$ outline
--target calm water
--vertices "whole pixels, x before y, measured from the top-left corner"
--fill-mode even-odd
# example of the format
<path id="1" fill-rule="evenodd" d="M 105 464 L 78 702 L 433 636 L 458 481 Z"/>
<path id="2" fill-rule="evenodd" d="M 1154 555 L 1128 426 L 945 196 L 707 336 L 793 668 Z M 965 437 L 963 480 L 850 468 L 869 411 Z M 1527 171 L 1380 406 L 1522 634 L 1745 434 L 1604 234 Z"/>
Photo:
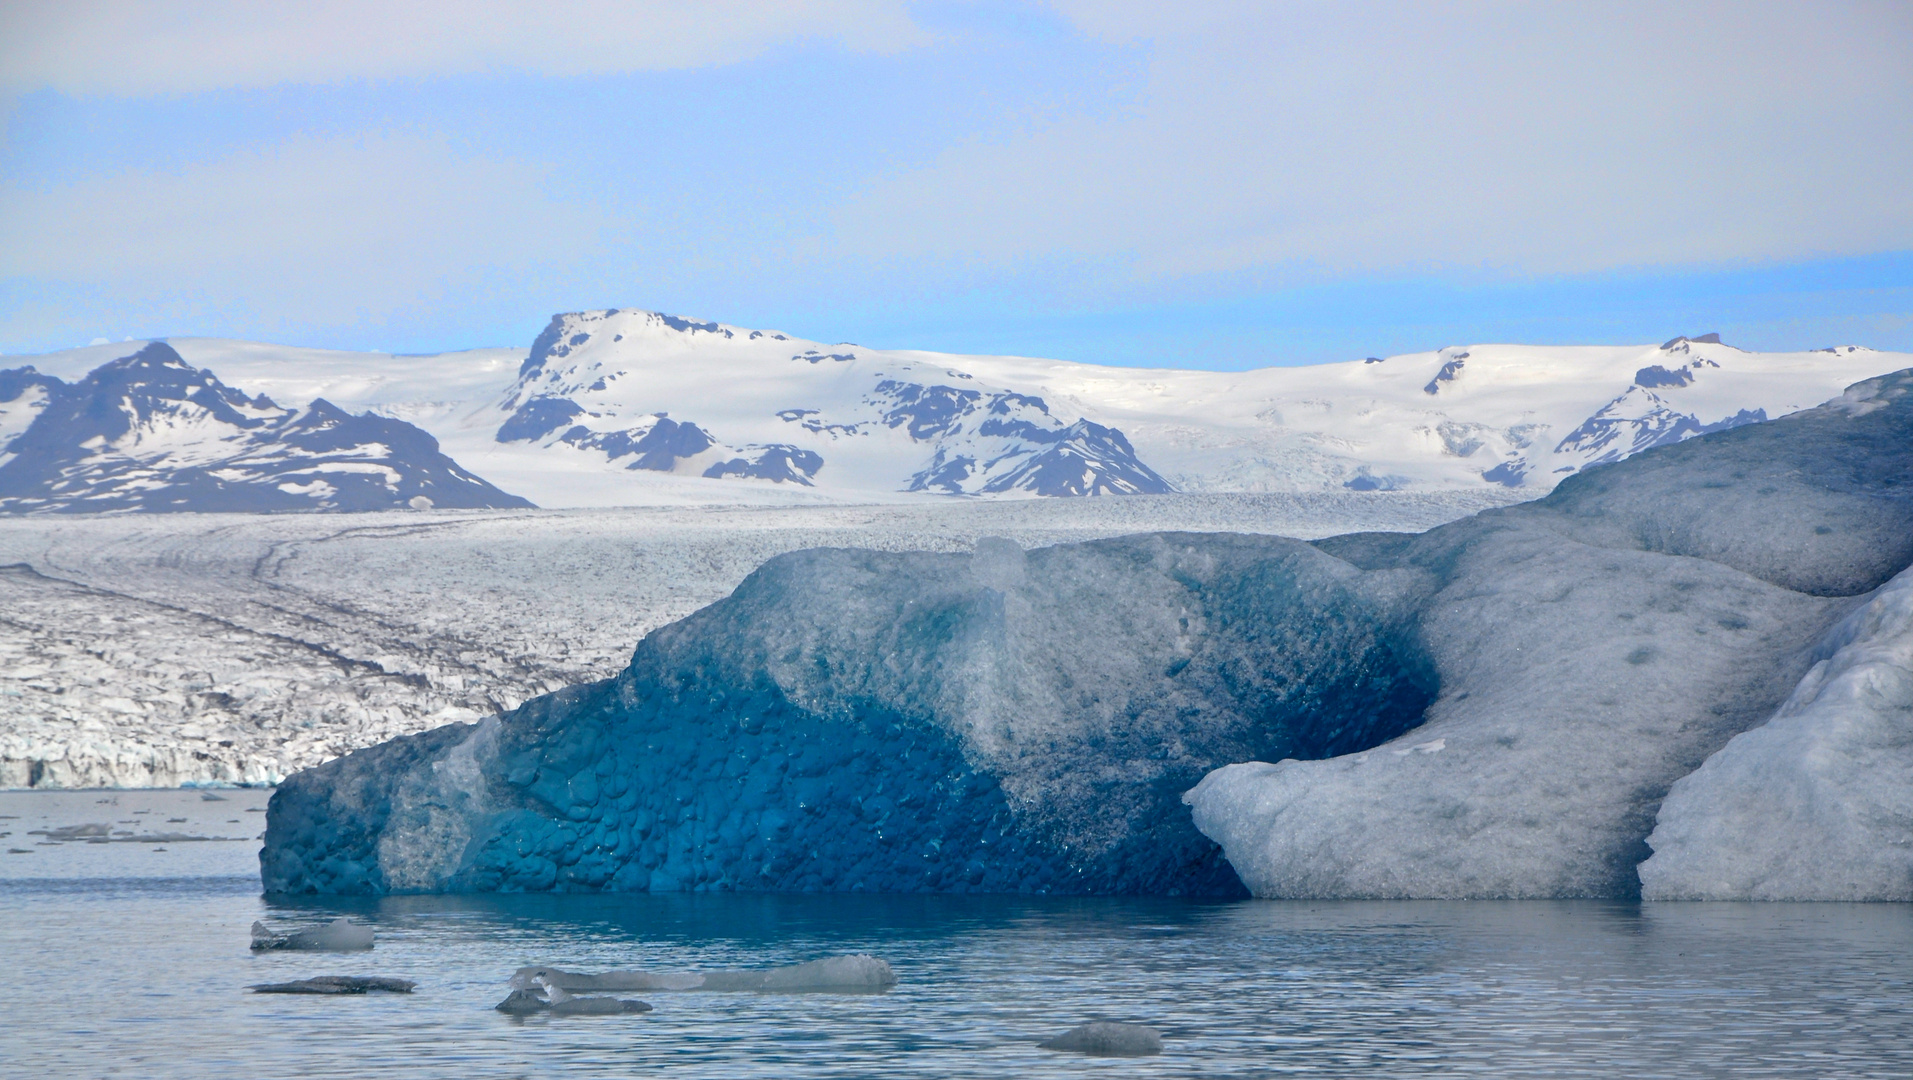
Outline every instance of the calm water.
<path id="1" fill-rule="evenodd" d="M 176 1077 L 622 1077 L 1075 1076 L 1908 1077 L 1913 1065 L 1913 909 L 1882 905 L 1639 905 L 1588 903 L 1219 903 L 1001 898 L 735 896 L 410 898 L 288 906 L 265 902 L 245 874 L 257 842 L 50 844 L 32 831 L 95 821 L 136 836 L 163 830 L 255 837 L 262 792 L 202 804 L 194 793 L 0 794 L 0 843 L 28 853 L 0 856 L 0 947 L 13 976 L 0 982 L 0 1056 L 8 1075 Z M 881 997 L 645 993 L 657 1011 L 634 1017 L 511 1019 L 492 1010 L 519 964 L 674 969 L 763 966 L 866 951 L 892 962 L 902 983 Z M 366 954 L 250 954 L 247 929 L 254 919 L 287 926 L 348 913 L 376 926 L 378 947 Z M 1099 1061 L 1039 1051 L 1033 1043 L 1090 1018 L 1149 1022 L 1165 1034 L 1161 1058 Z M 416 995 L 325 998 L 250 996 L 245 984 L 332 973 L 395 975 L 420 982 Z"/>

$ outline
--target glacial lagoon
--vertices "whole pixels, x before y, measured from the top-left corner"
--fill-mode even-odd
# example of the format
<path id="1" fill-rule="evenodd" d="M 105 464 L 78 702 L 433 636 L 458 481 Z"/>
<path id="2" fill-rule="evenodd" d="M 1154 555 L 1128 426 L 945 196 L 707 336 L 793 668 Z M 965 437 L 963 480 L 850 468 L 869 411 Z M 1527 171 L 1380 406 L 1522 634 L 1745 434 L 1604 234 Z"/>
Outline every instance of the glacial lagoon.
<path id="1" fill-rule="evenodd" d="M 0 948 L 13 970 L 0 989 L 0 1059 L 21 1076 L 788 1077 L 1358 1076 L 1367 1077 L 1884 1077 L 1913 1075 L 1913 912 L 1907 905 L 1559 902 L 1289 902 L 999 896 L 687 894 L 326 898 L 287 904 L 260 896 L 255 859 L 265 791 L 229 790 L 213 802 L 192 791 L 0 792 Z M 519 965 L 673 970 L 765 967 L 860 951 L 887 958 L 901 981 L 884 995 L 655 993 L 648 1015 L 510 1018 L 493 1010 Z M 256 920 L 285 929 L 343 915 L 373 926 L 378 945 L 366 953 L 251 953 L 247 928 Z M 1097 1060 L 1042 1050 L 1035 1044 L 1095 1018 L 1150 1024 L 1164 1034 L 1160 1057 Z M 327 974 L 397 976 L 420 984 L 413 995 L 253 996 L 245 986 Z M 47 831 L 86 824 L 110 825 L 106 842 L 45 840 Z M 121 838 L 170 832 L 240 839 L 157 843 Z"/>

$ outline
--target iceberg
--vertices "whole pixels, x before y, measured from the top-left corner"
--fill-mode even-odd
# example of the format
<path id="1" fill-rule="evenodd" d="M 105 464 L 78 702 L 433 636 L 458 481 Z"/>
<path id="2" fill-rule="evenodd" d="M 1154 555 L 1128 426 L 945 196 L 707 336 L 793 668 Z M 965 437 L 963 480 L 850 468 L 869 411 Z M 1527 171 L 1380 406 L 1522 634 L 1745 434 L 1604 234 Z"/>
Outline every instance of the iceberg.
<path id="1" fill-rule="evenodd" d="M 1418 536 L 1362 535 L 1321 540 L 1320 546 L 1374 572 L 1414 572 L 1425 585 L 1416 625 L 1439 679 L 1440 693 L 1415 731 L 1361 752 L 1325 760 L 1248 761 L 1217 769 L 1185 796 L 1199 829 L 1222 844 L 1230 862 L 1257 895 L 1289 897 L 1638 897 L 1649 835 L 1668 791 L 1739 734 L 1768 720 L 1813 665 L 1821 636 L 1913 560 L 1913 371 L 1862 382 L 1823 407 L 1662 447 L 1568 479 L 1544 500 L 1481 514 Z M 1674 801 L 1662 820 L 1668 842 L 1696 820 Z M 1788 831 L 1786 815 L 1774 815 L 1764 827 Z"/>

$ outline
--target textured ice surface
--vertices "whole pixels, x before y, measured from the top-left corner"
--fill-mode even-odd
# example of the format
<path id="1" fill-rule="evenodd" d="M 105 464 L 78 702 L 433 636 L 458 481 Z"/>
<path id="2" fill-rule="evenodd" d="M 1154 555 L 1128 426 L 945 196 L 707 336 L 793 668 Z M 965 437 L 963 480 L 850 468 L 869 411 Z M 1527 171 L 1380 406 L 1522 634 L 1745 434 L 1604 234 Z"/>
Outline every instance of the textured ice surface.
<path id="1" fill-rule="evenodd" d="M 966 552 L 980 535 L 1000 535 L 1030 546 L 1169 528 L 1322 536 L 1354 529 L 1422 529 L 1510 499 L 1490 493 L 1376 493 L 1221 495 L 838 507 L 637 509 L 608 511 L 321 515 L 152 515 L 126 518 L 0 517 L 0 787 L 142 787 L 202 783 L 272 783 L 293 771 L 386 739 L 509 709 L 540 693 L 617 674 L 644 633 L 723 597 L 767 558 L 813 545 Z"/>
<path id="2" fill-rule="evenodd" d="M 1826 631 L 1913 559 L 1913 372 L 1861 383 L 1824 407 L 1658 449 L 1568 480 L 1549 498 L 1443 526 L 1422 536 L 1351 536 L 1320 545 L 1361 567 L 1413 575 L 1419 583 L 1417 631 L 1439 678 L 1440 692 L 1420 728 L 1386 745 L 1325 761 L 1245 762 L 1217 770 L 1187 795 L 1199 828 L 1222 843 L 1233 866 L 1256 893 L 1268 896 L 1469 897 L 1624 896 L 1634 894 L 1656 811 L 1670 787 L 1738 734 L 1768 719 L 1818 658 L 1812 649 Z M 1890 805 L 1906 786 L 1883 776 L 1873 798 L 1881 816 L 1867 842 L 1890 864 Z M 1669 810 L 1668 839 L 1697 830 L 1705 809 Z M 1778 731 L 1716 768 L 1723 781 L 1746 768 Z M 1876 658 L 1852 682 L 1887 686 Z M 1784 833 L 1794 819 L 1775 813 L 1765 826 Z M 1683 854 L 1689 867 L 1714 855 Z"/>
<path id="3" fill-rule="evenodd" d="M 1905 571 L 1827 634 L 1815 653 L 1816 663 L 1770 722 L 1740 735 L 1672 788 L 1648 841 L 1655 853 L 1640 868 L 1645 894 L 1650 899 L 1913 901 L 1913 571 Z"/>
<path id="4" fill-rule="evenodd" d="M 1154 534 L 1036 550 L 988 537 L 970 555 L 811 549 L 774 558 L 725 599 L 648 636 L 618 678 L 538 698 L 505 717 L 401 739 L 294 775 L 273 796 L 261 869 L 269 892 L 388 892 L 454 890 L 809 890 L 1238 893 L 1241 885 L 1177 803 L 1179 794 L 1215 765 L 1262 756 L 1326 756 L 1375 744 L 1414 724 L 1432 691 L 1428 666 L 1403 625 L 1395 574 L 1367 574 L 1296 539 L 1227 534 Z"/>

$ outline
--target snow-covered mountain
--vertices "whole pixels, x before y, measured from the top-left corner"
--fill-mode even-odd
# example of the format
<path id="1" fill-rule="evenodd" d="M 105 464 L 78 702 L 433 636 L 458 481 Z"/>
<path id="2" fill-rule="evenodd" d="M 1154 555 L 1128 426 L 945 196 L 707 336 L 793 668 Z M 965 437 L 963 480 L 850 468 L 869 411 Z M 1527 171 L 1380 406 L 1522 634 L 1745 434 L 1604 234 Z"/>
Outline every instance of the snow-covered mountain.
<path id="1" fill-rule="evenodd" d="M 1170 486 L 1139 460 L 1120 432 L 1086 420 L 1064 421 L 1041 398 L 985 385 L 953 368 L 895 355 L 862 355 L 851 345 L 827 353 L 777 334 L 695 322 L 650 312 L 613 310 L 557 316 L 540 336 L 496 410 L 507 414 L 493 436 L 499 444 L 521 443 L 541 454 L 579 455 L 624 469 L 712 479 L 743 478 L 805 486 L 957 494 L 1065 495 L 1167 493 Z"/>
<path id="2" fill-rule="evenodd" d="M 437 436 L 447 453 L 476 473 L 549 507 L 722 502 L 770 503 L 893 500 L 939 494 L 1028 496 L 1141 492 L 1514 489 L 1539 496 L 1567 475 L 1667 442 L 1815 406 L 1855 381 L 1913 364 L 1913 357 L 1852 346 L 1801 353 L 1751 353 L 1704 335 L 1653 345 L 1573 347 L 1477 344 L 1355 362 L 1230 373 L 1122 368 L 1050 360 L 878 350 L 636 310 L 606 310 L 558 315 L 529 350 L 491 349 L 426 357 L 334 352 L 209 339 L 173 339 L 181 356 L 282 401 L 326 400 L 414 422 Z M 109 345 L 32 358 L 40 372 L 77 373 L 105 359 Z"/>
<path id="3" fill-rule="evenodd" d="M 250 396 L 187 362 L 166 343 L 157 342 L 100 366 L 72 385 L 28 367 L 0 372 L 0 513 L 71 512 L 357 510 L 415 507 L 524 507 L 530 503 L 498 490 L 446 458 L 430 435 L 405 421 L 372 414 L 353 416 L 320 397 L 301 408 L 281 408 L 265 395 Z"/>

